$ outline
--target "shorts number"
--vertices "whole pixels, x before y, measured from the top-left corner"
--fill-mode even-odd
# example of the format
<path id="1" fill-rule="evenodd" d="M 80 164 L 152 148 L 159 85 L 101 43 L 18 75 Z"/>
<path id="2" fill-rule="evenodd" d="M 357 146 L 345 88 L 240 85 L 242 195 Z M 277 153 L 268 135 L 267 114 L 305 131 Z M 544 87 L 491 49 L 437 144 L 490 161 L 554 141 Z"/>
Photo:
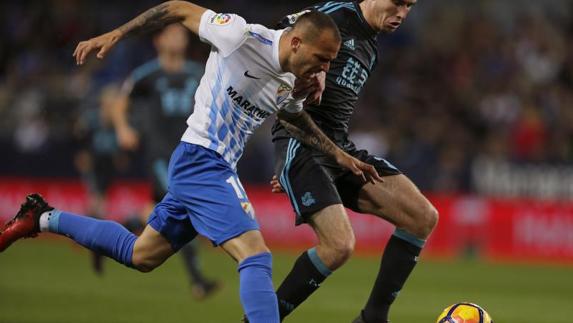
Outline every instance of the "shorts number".
<path id="1" fill-rule="evenodd" d="M 232 186 L 239 200 L 246 200 L 247 198 L 246 192 L 240 182 L 236 176 L 231 176 L 225 181 L 228 183 Z"/>

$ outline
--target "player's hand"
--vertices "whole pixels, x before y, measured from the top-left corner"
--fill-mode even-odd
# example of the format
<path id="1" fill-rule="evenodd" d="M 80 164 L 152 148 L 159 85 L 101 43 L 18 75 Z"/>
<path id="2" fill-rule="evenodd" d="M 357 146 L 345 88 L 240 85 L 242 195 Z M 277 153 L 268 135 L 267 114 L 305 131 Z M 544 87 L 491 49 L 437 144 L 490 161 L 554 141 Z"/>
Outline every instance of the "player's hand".
<path id="1" fill-rule="evenodd" d="M 307 79 L 299 78 L 295 79 L 294 87 L 292 91 L 292 95 L 295 100 L 300 100 L 308 98 L 312 94 L 319 90 L 320 85 L 318 78 L 313 76 L 313 77 Z"/>
<path id="2" fill-rule="evenodd" d="M 322 72 L 316 74 L 311 78 L 315 78 L 315 79 L 318 83 L 318 87 L 317 88 L 314 92 L 310 93 L 304 103 L 307 104 L 315 104 L 319 105 L 321 101 L 322 95 L 325 89 L 326 72 L 322 71 Z"/>
<path id="3" fill-rule="evenodd" d="M 341 152 L 336 158 L 337 163 L 343 167 L 348 169 L 357 176 L 360 176 L 365 182 L 369 182 L 373 184 L 377 182 L 383 182 L 383 179 L 378 173 L 374 166 L 363 162 L 359 160 L 344 152 Z"/>
<path id="4" fill-rule="evenodd" d="M 121 148 L 125 150 L 129 150 L 131 151 L 137 149 L 139 145 L 139 137 L 137 132 L 132 127 L 127 126 L 125 127 L 118 128 L 117 133 L 117 137 L 118 143 Z"/>
<path id="5" fill-rule="evenodd" d="M 276 175 L 273 175 L 273 177 L 270 182 L 271 186 L 271 191 L 274 193 L 283 193 L 285 192 Z"/>
<path id="6" fill-rule="evenodd" d="M 116 30 L 115 30 L 99 36 L 79 43 L 74 51 L 73 56 L 75 57 L 77 65 L 83 65 L 88 55 L 93 51 L 97 51 L 96 57 L 102 60 L 109 51 L 117 42 L 121 38 L 121 34 Z"/>

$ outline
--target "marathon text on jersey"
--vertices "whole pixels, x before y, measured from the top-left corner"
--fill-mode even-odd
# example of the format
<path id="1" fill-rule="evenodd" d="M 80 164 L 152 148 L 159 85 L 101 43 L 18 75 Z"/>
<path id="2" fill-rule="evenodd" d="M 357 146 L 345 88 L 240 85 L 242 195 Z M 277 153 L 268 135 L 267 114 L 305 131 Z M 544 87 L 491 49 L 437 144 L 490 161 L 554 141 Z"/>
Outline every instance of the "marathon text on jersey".
<path id="1" fill-rule="evenodd" d="M 227 89 L 227 93 L 232 100 L 235 105 L 243 109 L 250 116 L 254 117 L 258 119 L 264 119 L 270 116 L 270 113 L 263 110 L 252 104 L 245 98 L 241 95 L 239 95 L 237 91 L 230 85 Z"/>

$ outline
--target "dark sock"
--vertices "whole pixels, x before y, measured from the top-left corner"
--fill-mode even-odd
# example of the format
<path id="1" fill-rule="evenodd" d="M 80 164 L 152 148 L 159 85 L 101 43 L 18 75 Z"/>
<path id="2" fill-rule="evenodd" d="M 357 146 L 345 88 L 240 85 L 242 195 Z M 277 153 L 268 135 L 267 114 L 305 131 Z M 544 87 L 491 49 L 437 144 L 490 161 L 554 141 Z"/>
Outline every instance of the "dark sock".
<path id="1" fill-rule="evenodd" d="M 331 272 L 320 259 L 313 248 L 303 253 L 296 261 L 291 271 L 284 280 L 277 291 L 277 295 L 279 303 L 279 310 L 281 321 L 314 292 L 319 288 L 321 284 Z"/>
<path id="2" fill-rule="evenodd" d="M 389 309 L 415 266 L 419 255 L 424 244 L 424 241 L 402 230 L 397 230 L 390 239 L 385 249 L 381 262 L 379 272 L 372 291 L 367 303 L 362 313 L 363 319 L 368 323 L 372 323 L 387 322 Z"/>
<path id="3" fill-rule="evenodd" d="M 197 251 L 197 247 L 194 241 L 188 243 L 181 248 L 179 252 L 183 259 L 187 272 L 190 277 L 192 284 L 205 285 L 206 281 L 200 269 L 198 260 Z"/>

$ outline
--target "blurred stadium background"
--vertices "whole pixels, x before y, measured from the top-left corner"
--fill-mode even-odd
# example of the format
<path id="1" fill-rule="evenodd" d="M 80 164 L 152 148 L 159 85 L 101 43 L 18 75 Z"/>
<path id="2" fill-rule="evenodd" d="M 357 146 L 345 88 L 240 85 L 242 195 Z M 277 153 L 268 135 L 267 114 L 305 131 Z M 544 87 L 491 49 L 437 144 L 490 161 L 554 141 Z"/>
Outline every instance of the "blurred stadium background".
<path id="1" fill-rule="evenodd" d="M 398 323 L 431 322 L 450 302 L 473 301 L 485 307 L 498 323 L 572 323 L 573 282 L 571 278 L 573 259 L 573 19 L 572 0 L 420 0 L 406 22 L 394 35 L 379 37 L 380 63 L 364 90 L 350 128 L 356 144 L 392 161 L 428 194 L 442 215 L 422 260 L 393 309 L 391 320 Z M 87 193 L 78 176 L 82 161 L 77 154 L 85 144 L 78 135 L 77 124 L 84 115 L 97 111 L 100 92 L 107 85 L 121 83 L 131 70 L 155 56 L 149 37 L 133 38 L 119 45 L 105 61 L 77 68 L 71 56 L 77 42 L 114 28 L 159 1 L 32 0 L 28 1 L 2 0 L 0 8 L 0 222 L 12 217 L 26 193 L 40 191 L 54 204 L 76 212 L 86 212 Z M 204 266 L 214 276 L 224 278 L 225 288 L 217 295 L 201 304 L 190 299 L 186 278 L 177 259 L 170 260 L 165 267 L 144 276 L 110 262 L 105 276 L 99 278 L 91 273 L 87 253 L 59 238 L 23 241 L 0 256 L 0 322 L 238 322 L 241 316 L 235 268 L 225 255 L 208 247 L 203 248 Z M 378 255 L 393 228 L 381 221 L 353 214 L 352 219 L 358 241 L 357 255 L 290 318 L 289 322 L 349 322 L 365 302 L 378 267 Z M 298 252 L 313 241 L 308 228 L 293 228 L 291 208 L 285 196 L 271 194 L 266 184 L 272 174 L 273 152 L 268 121 L 250 142 L 238 169 L 270 244 L 275 249 L 275 281 L 282 281 Z M 149 195 L 140 151 L 121 154 L 117 177 L 106 206 L 112 219 L 121 219 L 136 212 Z M 250 21 L 271 26 L 283 16 L 313 3 L 309 1 L 220 0 L 195 2 L 216 10 L 238 13 Z M 209 49 L 195 39 L 188 56 L 203 62 Z"/>

